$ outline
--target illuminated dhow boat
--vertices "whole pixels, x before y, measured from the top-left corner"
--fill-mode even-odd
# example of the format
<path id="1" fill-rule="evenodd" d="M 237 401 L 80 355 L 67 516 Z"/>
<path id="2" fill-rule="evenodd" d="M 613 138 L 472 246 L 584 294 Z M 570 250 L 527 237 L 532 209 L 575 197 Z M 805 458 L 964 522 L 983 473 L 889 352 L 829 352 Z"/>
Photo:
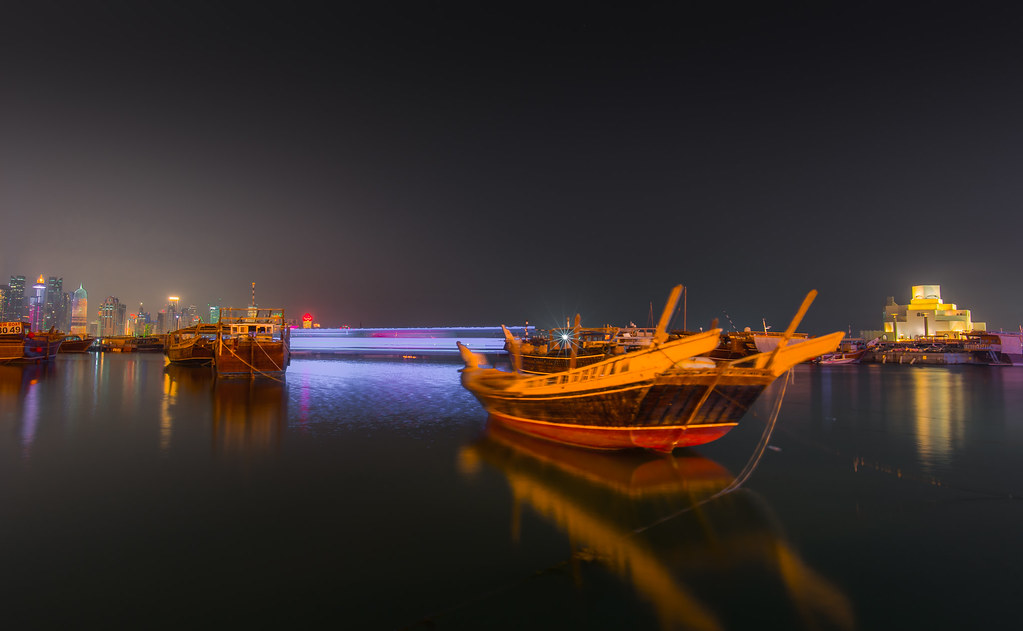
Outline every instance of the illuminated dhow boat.
<path id="1" fill-rule="evenodd" d="M 221 310 L 214 346 L 214 364 L 218 376 L 246 376 L 251 377 L 264 376 L 275 377 L 282 376 L 290 363 L 290 329 L 285 321 L 282 309 L 263 309 L 255 307 L 241 308 L 226 308 Z"/>
<path id="2" fill-rule="evenodd" d="M 784 339 L 771 353 L 760 353 L 727 362 L 700 356 L 719 346 L 721 330 L 716 329 L 668 341 L 667 326 L 682 288 L 674 287 L 649 347 L 572 370 L 548 375 L 529 376 L 521 374 L 516 346 L 511 347 L 513 373 L 481 367 L 485 360 L 458 343 L 465 367 L 461 372 L 461 381 L 497 422 L 525 434 L 575 446 L 599 449 L 645 448 L 663 452 L 714 441 L 732 429 L 764 390 L 796 364 L 835 350 L 844 334 L 837 332 L 789 346 Z M 810 291 L 786 332 L 791 337 L 817 292 Z"/>
<path id="3" fill-rule="evenodd" d="M 53 360 L 56 356 L 64 337 L 64 333 L 56 332 L 53 328 L 49 331 L 31 331 L 26 323 L 15 321 L 9 322 L 0 322 L 0 362 L 31 363 L 44 362 Z"/>

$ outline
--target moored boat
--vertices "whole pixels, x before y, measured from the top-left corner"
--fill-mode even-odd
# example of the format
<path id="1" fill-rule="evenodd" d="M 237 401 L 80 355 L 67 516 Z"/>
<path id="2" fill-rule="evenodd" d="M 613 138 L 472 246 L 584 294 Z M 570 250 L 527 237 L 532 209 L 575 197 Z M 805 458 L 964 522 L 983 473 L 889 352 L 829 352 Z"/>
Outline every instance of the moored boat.
<path id="1" fill-rule="evenodd" d="M 55 358 L 65 335 L 52 329 L 48 331 L 31 331 L 26 323 L 13 321 L 0 323 L 0 362 L 31 363 L 51 361 Z"/>
<path id="2" fill-rule="evenodd" d="M 284 320 L 283 309 L 248 308 L 225 308 L 221 310 L 214 346 L 214 363 L 217 375 L 225 377 L 236 376 L 254 377 L 261 376 L 277 377 L 284 375 L 290 362 L 290 328 Z"/>
<path id="3" fill-rule="evenodd" d="M 88 351 L 95 341 L 95 338 L 87 335 L 83 336 L 74 334 L 65 336 L 59 348 L 59 353 L 83 353 Z"/>
<path id="4" fill-rule="evenodd" d="M 164 348 L 164 342 L 162 336 L 139 336 L 135 337 L 130 337 L 122 344 L 121 352 L 163 352 Z"/>
<path id="5" fill-rule="evenodd" d="M 863 357 L 872 343 L 867 343 L 861 338 L 848 338 L 841 341 L 838 349 L 834 352 L 825 354 L 818 358 L 817 362 L 822 365 L 839 365 L 856 364 L 860 363 Z"/>
<path id="6" fill-rule="evenodd" d="M 177 330 L 168 334 L 165 349 L 169 362 L 179 364 L 212 364 L 214 360 L 214 346 L 218 327 L 214 324 L 200 324 L 195 326 Z"/>
<path id="7" fill-rule="evenodd" d="M 1023 328 L 1020 332 L 990 331 L 971 333 L 966 334 L 965 338 L 964 349 L 972 352 L 975 358 L 975 363 L 997 366 L 1023 366 Z"/>
<path id="8" fill-rule="evenodd" d="M 611 353 L 615 343 L 616 331 L 610 328 L 581 328 L 580 323 L 580 316 L 576 315 L 574 327 L 562 329 L 555 329 L 520 340 L 515 340 L 506 336 L 505 350 L 510 350 L 510 346 L 517 344 L 521 372 L 533 374 L 547 374 L 589 365 L 605 359 L 607 354 Z"/>
<path id="9" fill-rule="evenodd" d="M 682 289 L 680 285 L 673 290 L 648 347 L 560 373 L 530 376 L 518 372 L 517 344 L 511 347 L 513 373 L 482 367 L 485 361 L 458 343 L 466 367 L 461 372 L 462 383 L 497 421 L 516 431 L 557 442 L 597 449 L 645 448 L 668 453 L 674 448 L 707 443 L 723 436 L 734 427 L 761 393 L 776 379 L 798 363 L 835 350 L 844 334 L 838 332 L 792 345 L 786 344 L 817 293 L 811 291 L 775 350 L 725 362 L 702 356 L 719 347 L 721 330 L 717 328 L 670 340 L 666 328 Z"/>

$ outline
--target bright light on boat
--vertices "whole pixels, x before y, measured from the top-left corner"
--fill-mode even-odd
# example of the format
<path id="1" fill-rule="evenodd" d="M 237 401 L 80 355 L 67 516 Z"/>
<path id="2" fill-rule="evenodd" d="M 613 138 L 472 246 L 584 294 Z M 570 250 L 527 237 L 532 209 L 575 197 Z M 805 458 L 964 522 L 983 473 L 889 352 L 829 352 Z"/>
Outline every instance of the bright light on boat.
<path id="1" fill-rule="evenodd" d="M 569 335 L 567 334 L 563 334 L 562 337 L 562 339 L 566 341 L 569 339 Z"/>

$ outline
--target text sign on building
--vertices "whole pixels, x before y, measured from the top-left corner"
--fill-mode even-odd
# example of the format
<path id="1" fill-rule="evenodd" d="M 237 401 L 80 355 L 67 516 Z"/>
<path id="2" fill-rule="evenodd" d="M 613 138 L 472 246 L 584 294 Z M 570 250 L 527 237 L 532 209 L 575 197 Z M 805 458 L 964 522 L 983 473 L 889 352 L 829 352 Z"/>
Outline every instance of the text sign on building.
<path id="1" fill-rule="evenodd" d="M 0 334 L 22 334 L 24 326 L 22 322 L 13 322 L 0 322 Z"/>

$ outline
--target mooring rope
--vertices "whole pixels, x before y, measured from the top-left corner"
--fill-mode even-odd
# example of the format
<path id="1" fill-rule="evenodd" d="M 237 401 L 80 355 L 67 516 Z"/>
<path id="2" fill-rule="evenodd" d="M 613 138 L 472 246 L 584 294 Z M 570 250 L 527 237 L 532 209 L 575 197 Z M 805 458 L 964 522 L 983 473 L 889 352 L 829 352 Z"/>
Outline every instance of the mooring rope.
<path id="1" fill-rule="evenodd" d="M 744 467 L 731 483 L 716 493 L 694 504 L 663 517 L 647 525 L 636 528 L 630 532 L 629 536 L 636 535 L 685 513 L 692 511 L 701 506 L 738 489 L 747 481 L 757 467 L 768 445 L 779 415 L 787 386 L 791 376 L 790 370 L 782 381 L 781 391 L 777 396 L 772 410 L 761 437 L 753 453 Z"/>
<path id="2" fill-rule="evenodd" d="M 284 380 L 262 371 L 250 364 L 233 350 L 230 345 L 227 345 L 228 351 L 253 371 L 261 375 L 284 384 Z M 276 368 L 276 364 L 271 358 L 271 362 Z"/>

